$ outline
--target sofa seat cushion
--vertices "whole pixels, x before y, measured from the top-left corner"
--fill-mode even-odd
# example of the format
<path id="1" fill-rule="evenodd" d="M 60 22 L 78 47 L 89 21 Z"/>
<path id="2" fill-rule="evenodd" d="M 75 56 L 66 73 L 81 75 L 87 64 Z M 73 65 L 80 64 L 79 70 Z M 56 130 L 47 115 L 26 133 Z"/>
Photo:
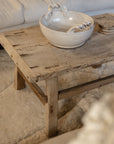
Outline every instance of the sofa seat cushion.
<path id="1" fill-rule="evenodd" d="M 16 0 L 0 0 L 0 29 L 16 25 L 21 24 L 24 22 L 24 18 L 23 14 L 22 5 Z"/>

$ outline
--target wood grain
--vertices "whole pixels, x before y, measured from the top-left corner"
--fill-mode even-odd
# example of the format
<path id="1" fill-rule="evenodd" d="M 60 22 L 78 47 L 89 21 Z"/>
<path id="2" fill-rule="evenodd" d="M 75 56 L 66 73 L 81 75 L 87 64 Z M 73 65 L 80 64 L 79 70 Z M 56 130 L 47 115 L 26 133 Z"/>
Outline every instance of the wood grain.
<path id="1" fill-rule="evenodd" d="M 15 66 L 15 70 L 14 74 L 15 72 L 14 82 L 14 86 L 16 90 L 20 90 L 25 88 L 25 81 L 19 72 L 17 66 Z"/>
<path id="2" fill-rule="evenodd" d="M 97 88 L 104 85 L 114 82 L 114 75 L 107 77 L 102 79 L 96 80 L 82 85 L 78 86 L 68 89 L 64 90 L 59 92 L 59 99 L 72 98 L 70 97 L 76 96 L 81 93 L 85 92 L 86 91 L 93 90 L 91 89 Z"/>
<path id="3" fill-rule="evenodd" d="M 47 102 L 47 97 L 38 85 L 39 84 L 35 84 L 37 83 L 33 81 L 28 81 L 28 79 L 26 79 L 25 75 L 21 72 L 19 68 L 18 67 L 18 71 L 23 78 L 28 84 L 33 91 L 42 103 L 44 106 Z"/>
<path id="4" fill-rule="evenodd" d="M 34 73 L 24 61 L 21 57 L 16 51 L 9 41 L 8 40 L 4 35 L 0 35 L 0 42 L 1 44 L 5 49 L 14 62 L 17 67 L 23 72 L 26 78 L 27 79 L 29 80 L 27 81 L 37 81 L 37 78 L 35 74 Z"/>
<path id="5" fill-rule="evenodd" d="M 57 77 L 55 77 L 51 79 L 47 79 L 46 82 L 46 93 L 48 97 L 48 102 L 45 107 L 46 109 L 46 131 L 48 136 L 51 137 L 56 135 L 57 131 L 57 127 L 58 119 L 57 121 L 58 117 L 57 119 L 58 109 L 58 82 Z"/>
<path id="6" fill-rule="evenodd" d="M 114 35 L 104 35 L 100 33 L 94 32 L 92 36 L 87 42 L 85 45 L 79 48 L 73 49 L 67 49 L 69 50 L 57 48 L 48 43 L 45 37 L 42 35 L 39 27 L 34 27 L 23 30 L 22 29 L 22 33 L 20 32 L 10 32 L 5 34 L 5 36 L 12 46 L 13 48 L 23 60 L 29 68 L 29 71 L 32 71 L 31 78 L 34 72 L 35 77 L 39 80 L 47 79 L 48 77 L 52 77 L 62 75 L 60 74 L 65 73 L 68 71 L 75 71 L 80 69 L 80 70 L 85 68 L 90 67 L 93 65 L 106 63 L 114 60 L 114 51 L 113 47 L 114 43 L 113 38 L 114 40 Z M 27 71 L 28 68 L 23 68 Z"/>

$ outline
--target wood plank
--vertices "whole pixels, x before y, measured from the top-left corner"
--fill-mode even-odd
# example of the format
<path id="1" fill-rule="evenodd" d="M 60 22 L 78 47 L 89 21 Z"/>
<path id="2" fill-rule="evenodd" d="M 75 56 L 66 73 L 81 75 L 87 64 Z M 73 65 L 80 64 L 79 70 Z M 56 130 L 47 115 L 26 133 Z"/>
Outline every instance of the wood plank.
<path id="1" fill-rule="evenodd" d="M 46 111 L 45 114 L 46 112 L 46 117 L 45 121 L 46 125 L 46 131 L 48 136 L 51 137 L 56 135 L 57 131 L 57 127 L 58 119 L 57 121 L 58 106 L 58 81 L 56 76 L 55 78 L 46 80 L 46 91 L 48 98 L 48 102 L 45 107 Z"/>
<path id="2" fill-rule="evenodd" d="M 97 80 L 93 81 L 94 82 L 91 82 L 78 86 L 68 89 L 64 90 L 59 92 L 59 100 L 62 99 L 66 98 L 70 98 L 74 96 L 78 96 L 77 95 L 86 91 L 93 90 L 91 89 L 97 88 L 104 85 L 114 82 L 114 75 L 111 76 Z"/>
<path id="3" fill-rule="evenodd" d="M 32 82 L 28 81 L 28 78 L 27 80 L 25 76 L 19 69 L 18 67 L 18 70 L 20 74 L 23 78 L 28 84 L 33 91 L 40 100 L 44 106 L 47 102 L 47 97 L 38 85 L 33 81 L 34 82 L 30 81 Z"/>
<path id="4" fill-rule="evenodd" d="M 7 39 L 2 33 L 0 36 L 0 43 L 5 49 L 14 62 L 17 67 L 22 71 L 22 74 L 23 72 L 25 76 L 28 81 L 37 81 L 37 77 L 34 73 L 24 61 L 20 56 L 15 50 L 8 40 Z"/>
<path id="5" fill-rule="evenodd" d="M 15 66 L 15 68 L 14 75 L 15 73 L 14 82 L 14 86 L 16 90 L 20 90 L 25 88 L 25 81 L 19 72 L 17 66 Z"/>

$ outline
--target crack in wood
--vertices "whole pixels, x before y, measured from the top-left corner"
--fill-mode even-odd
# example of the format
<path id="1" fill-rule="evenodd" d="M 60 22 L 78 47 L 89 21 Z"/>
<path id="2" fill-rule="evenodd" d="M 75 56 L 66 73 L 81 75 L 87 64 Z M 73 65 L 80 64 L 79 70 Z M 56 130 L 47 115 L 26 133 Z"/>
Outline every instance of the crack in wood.
<path id="1" fill-rule="evenodd" d="M 24 57 L 29 55 L 33 55 L 31 54 L 26 54 L 22 53 L 24 54 L 20 54 L 20 56 Z"/>
<path id="2" fill-rule="evenodd" d="M 20 44 L 13 44 L 15 45 L 11 45 L 14 47 L 21 46 Z"/>
<path id="3" fill-rule="evenodd" d="M 59 65 L 55 65 L 53 66 L 49 66 L 45 67 L 45 69 L 49 69 L 57 67 L 59 67 Z"/>
<path id="4" fill-rule="evenodd" d="M 24 31 L 21 31 L 13 33 L 17 35 L 18 34 L 26 33 Z"/>
<path id="5" fill-rule="evenodd" d="M 30 68 L 32 69 L 40 67 L 38 66 L 31 66 Z"/>

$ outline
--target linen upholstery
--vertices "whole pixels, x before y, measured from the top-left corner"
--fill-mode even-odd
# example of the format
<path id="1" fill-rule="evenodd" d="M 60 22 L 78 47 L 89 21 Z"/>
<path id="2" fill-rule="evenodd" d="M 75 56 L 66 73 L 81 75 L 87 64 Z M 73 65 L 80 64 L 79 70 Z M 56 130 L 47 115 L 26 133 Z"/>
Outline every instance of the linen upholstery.
<path id="1" fill-rule="evenodd" d="M 8 27 L 21 24 L 24 22 L 24 18 L 23 14 L 22 5 L 16 0 L 0 0 L 0 29 L 7 27 Z"/>
<path id="2" fill-rule="evenodd" d="M 93 12 L 93 14 L 98 14 L 107 12 L 111 9 L 114 14 L 114 0 L 54 0 L 60 2 L 61 2 L 70 10 L 78 11 L 88 13 L 89 13 L 91 16 Z M 47 5 L 45 1 L 50 1 L 48 0 L 19 0 L 22 5 L 23 5 L 24 9 L 25 22 L 27 23 L 31 22 L 38 21 L 41 16 L 47 12 Z"/>

